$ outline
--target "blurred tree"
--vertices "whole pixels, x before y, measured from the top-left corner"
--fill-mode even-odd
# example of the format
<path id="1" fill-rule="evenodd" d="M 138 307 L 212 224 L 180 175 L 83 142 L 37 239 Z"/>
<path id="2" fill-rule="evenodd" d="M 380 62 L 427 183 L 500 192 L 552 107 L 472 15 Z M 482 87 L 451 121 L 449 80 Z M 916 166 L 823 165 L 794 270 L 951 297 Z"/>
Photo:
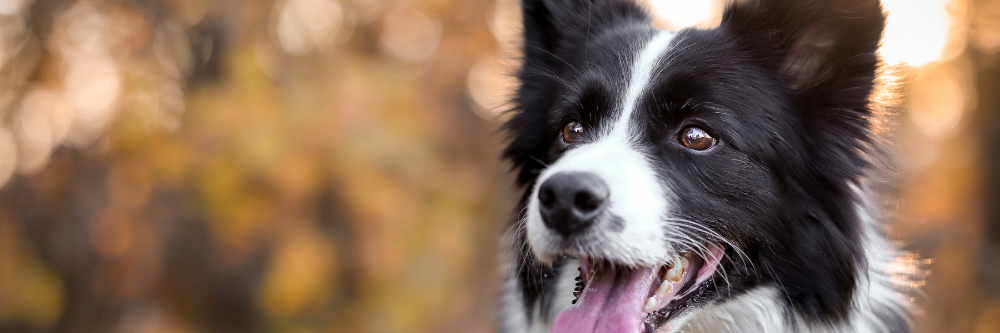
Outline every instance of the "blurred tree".
<path id="1" fill-rule="evenodd" d="M 302 332 L 461 332 L 490 330 L 497 279 L 497 249 L 507 213 L 508 183 L 498 162 L 496 124 L 477 116 L 466 94 L 465 76 L 479 55 L 496 47 L 485 21 L 491 1 L 282 0 L 278 1 L 133 0 L 23 0 L 0 3 L 0 76 L 7 89 L 0 91 L 0 250 L 0 332 L 247 332 L 251 331 Z"/>
<path id="2" fill-rule="evenodd" d="M 983 274 L 994 299 L 1000 299 L 1000 58 L 995 47 L 980 47 L 974 41 L 970 41 L 969 58 L 979 66 L 976 76 L 976 88 L 978 98 L 975 117 L 978 130 L 981 134 L 981 166 L 983 181 L 981 186 L 983 205 L 983 218 L 985 225 L 984 243 L 980 256 L 979 269 Z M 997 1 L 983 0 L 974 0 L 972 3 L 973 29 L 982 30 L 1000 30 L 1000 6 Z M 980 34 L 990 33 L 985 31 L 976 32 Z M 985 38 L 997 38 L 988 36 Z"/>

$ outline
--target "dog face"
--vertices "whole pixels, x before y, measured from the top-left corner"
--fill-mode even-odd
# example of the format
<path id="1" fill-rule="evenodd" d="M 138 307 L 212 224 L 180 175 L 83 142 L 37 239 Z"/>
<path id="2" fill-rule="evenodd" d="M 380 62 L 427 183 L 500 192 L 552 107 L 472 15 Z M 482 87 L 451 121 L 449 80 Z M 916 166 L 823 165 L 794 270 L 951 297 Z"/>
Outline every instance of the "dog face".
<path id="1" fill-rule="evenodd" d="M 851 183 L 863 174 L 870 142 L 868 101 L 878 63 L 875 53 L 885 21 L 878 1 L 763 0 L 737 3 L 726 10 L 720 27 L 710 30 L 664 31 L 652 27 L 647 13 L 626 0 L 525 0 L 525 59 L 516 103 L 520 111 L 506 125 L 514 137 L 505 153 L 519 171 L 519 180 L 525 187 L 522 239 L 525 243 L 522 265 L 549 265 L 570 256 L 582 262 L 577 302 L 556 319 L 552 332 L 669 331 L 702 306 L 727 299 L 761 285 L 779 285 L 789 303 L 809 320 L 838 321 L 847 313 L 860 261 L 859 231 Z M 544 285 L 543 278 L 528 272 L 518 277 L 528 286 Z M 525 300 L 545 295 L 525 288 Z"/>

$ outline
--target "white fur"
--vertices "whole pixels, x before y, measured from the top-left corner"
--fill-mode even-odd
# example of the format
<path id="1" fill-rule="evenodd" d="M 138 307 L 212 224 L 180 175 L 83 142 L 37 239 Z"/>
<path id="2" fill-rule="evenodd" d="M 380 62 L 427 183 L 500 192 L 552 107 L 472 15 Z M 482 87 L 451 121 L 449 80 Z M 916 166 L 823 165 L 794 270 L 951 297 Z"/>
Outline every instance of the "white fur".
<path id="1" fill-rule="evenodd" d="M 702 332 L 725 333 L 733 332 L 750 333 L 777 333 L 788 332 L 792 330 L 786 321 L 779 291 L 772 287 L 760 287 L 728 301 L 711 305 L 705 308 L 694 311 L 687 321 L 679 325 L 679 329 L 671 332 Z M 656 333 L 667 333 L 660 331 Z"/>
<path id="2" fill-rule="evenodd" d="M 567 251 L 579 251 L 593 257 L 603 258 L 634 266 L 650 266 L 666 262 L 673 252 L 663 235 L 664 219 L 669 214 L 668 189 L 663 188 L 645 154 L 635 146 L 629 130 L 632 114 L 638 101 L 646 90 L 660 58 L 668 48 L 675 33 L 663 30 L 645 43 L 636 57 L 620 108 L 619 117 L 594 142 L 583 145 L 569 151 L 540 175 L 531 194 L 526 217 L 528 240 L 537 256 L 548 263 L 557 255 Z M 542 183 L 552 175 L 566 171 L 584 171 L 598 174 L 609 186 L 611 195 L 608 211 L 624 220 L 624 230 L 620 232 L 611 232 L 598 227 L 592 230 L 593 236 L 578 240 L 572 249 L 563 248 L 555 241 L 559 236 L 544 225 L 539 211 L 538 190 Z"/>
<path id="3" fill-rule="evenodd" d="M 637 104 L 649 83 L 661 57 L 669 47 L 676 33 L 668 30 L 660 30 L 647 44 L 639 55 L 632 69 L 627 91 L 621 107 L 621 113 L 606 139 L 623 142 L 631 142 L 630 134 L 631 120 Z"/>
<path id="4" fill-rule="evenodd" d="M 537 301 L 532 308 L 534 320 L 529 321 L 526 315 L 521 289 L 517 283 L 516 274 L 508 274 L 509 278 L 504 282 L 501 304 L 503 316 L 499 324 L 500 332 L 515 333 L 545 333 L 549 332 L 556 316 L 570 307 L 574 298 L 573 294 L 576 284 L 575 278 L 578 276 L 579 260 L 566 260 L 559 268 L 559 279 L 556 284 L 556 288 L 549 311 L 545 312 Z M 538 321 L 537 318 L 544 318 Z"/>
<path id="5" fill-rule="evenodd" d="M 576 282 L 575 278 L 579 275 L 578 270 L 580 262 L 574 259 L 572 260 L 566 260 L 563 265 L 559 268 L 559 280 L 557 284 L 557 290 L 550 311 L 550 316 L 552 320 L 561 312 L 571 307 L 574 297 L 573 292 L 576 286 Z"/>
<path id="6" fill-rule="evenodd" d="M 543 320 L 538 320 L 542 314 L 537 302 L 530 307 L 533 311 L 532 321 L 527 316 L 526 309 L 530 309 L 523 301 L 523 295 L 515 274 L 511 274 L 504 283 L 502 292 L 503 296 L 501 300 L 501 319 L 498 324 L 499 332 L 512 333 L 548 333 L 554 318 L 546 318 Z"/>

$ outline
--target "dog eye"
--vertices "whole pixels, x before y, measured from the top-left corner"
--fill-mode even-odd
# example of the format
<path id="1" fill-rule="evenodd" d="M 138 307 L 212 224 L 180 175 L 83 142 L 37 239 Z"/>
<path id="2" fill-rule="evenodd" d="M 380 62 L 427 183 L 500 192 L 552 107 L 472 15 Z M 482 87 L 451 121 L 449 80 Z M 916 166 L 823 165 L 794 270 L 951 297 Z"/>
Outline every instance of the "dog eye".
<path id="1" fill-rule="evenodd" d="M 584 131 L 582 124 L 576 121 L 568 121 L 564 126 L 562 132 L 563 138 L 567 143 L 571 143 L 577 141 L 583 137 Z"/>
<path id="2" fill-rule="evenodd" d="M 712 148 L 717 142 L 717 140 L 701 128 L 694 126 L 689 126 L 681 131 L 679 140 L 681 144 L 688 148 L 700 151 Z"/>

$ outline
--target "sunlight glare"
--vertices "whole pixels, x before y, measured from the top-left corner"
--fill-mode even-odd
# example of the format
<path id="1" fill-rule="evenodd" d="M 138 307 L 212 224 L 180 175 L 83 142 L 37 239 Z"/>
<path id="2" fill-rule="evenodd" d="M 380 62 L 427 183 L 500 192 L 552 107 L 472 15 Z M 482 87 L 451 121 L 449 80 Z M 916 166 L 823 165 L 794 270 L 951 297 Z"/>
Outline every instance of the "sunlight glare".
<path id="1" fill-rule="evenodd" d="M 919 66 L 941 59 L 949 40 L 949 31 L 953 24 L 946 7 L 950 0 L 925 0 L 921 1 L 905 0 L 883 0 L 883 5 L 888 14 L 888 23 L 883 38 L 883 45 L 879 51 L 885 61 L 891 63 L 903 62 L 915 66 Z"/>
<path id="2" fill-rule="evenodd" d="M 719 23 L 717 22 L 721 17 L 721 9 L 719 1 L 711 0 L 649 0 L 652 9 L 658 19 L 658 25 L 671 30 L 677 30 L 689 27 L 706 27 Z"/>

